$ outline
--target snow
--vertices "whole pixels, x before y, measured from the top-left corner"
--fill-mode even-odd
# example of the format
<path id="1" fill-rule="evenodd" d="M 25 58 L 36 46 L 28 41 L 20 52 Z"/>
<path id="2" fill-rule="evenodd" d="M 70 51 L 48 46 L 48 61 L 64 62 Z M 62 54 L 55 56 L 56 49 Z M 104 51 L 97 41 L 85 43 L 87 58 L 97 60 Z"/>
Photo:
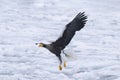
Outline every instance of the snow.
<path id="1" fill-rule="evenodd" d="M 1 0 L 0 3 L 0 80 L 62 80 L 116 80 L 120 80 L 120 45 L 119 41 L 120 37 L 120 9 L 119 0 Z M 57 39 L 61 34 L 64 29 L 64 27 L 67 23 L 73 19 L 76 14 L 85 11 L 86 15 L 88 16 L 88 20 L 86 26 L 79 32 L 77 32 L 74 38 L 68 46 L 65 51 L 72 55 L 75 59 L 68 59 L 62 54 L 63 59 L 67 60 L 67 67 L 60 71 L 58 69 L 59 62 L 57 58 L 47 50 L 43 48 L 40 48 L 35 45 L 36 42 L 43 42 L 48 43 Z"/>

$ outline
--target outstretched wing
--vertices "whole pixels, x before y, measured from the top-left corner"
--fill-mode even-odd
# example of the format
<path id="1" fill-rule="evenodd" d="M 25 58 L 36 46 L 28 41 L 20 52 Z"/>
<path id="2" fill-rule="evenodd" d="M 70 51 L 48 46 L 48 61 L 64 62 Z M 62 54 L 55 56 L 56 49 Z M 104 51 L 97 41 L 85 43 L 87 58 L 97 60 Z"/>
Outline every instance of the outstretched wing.
<path id="1" fill-rule="evenodd" d="M 80 29 L 84 27 L 87 20 L 86 21 L 87 17 L 88 16 L 85 16 L 84 12 L 82 13 L 80 12 L 71 22 L 67 24 L 65 29 L 61 37 L 59 37 L 54 43 L 53 41 L 51 45 L 53 45 L 55 47 L 60 47 L 61 50 L 65 48 L 65 46 L 67 46 L 75 34 L 75 32 L 80 30 Z"/>

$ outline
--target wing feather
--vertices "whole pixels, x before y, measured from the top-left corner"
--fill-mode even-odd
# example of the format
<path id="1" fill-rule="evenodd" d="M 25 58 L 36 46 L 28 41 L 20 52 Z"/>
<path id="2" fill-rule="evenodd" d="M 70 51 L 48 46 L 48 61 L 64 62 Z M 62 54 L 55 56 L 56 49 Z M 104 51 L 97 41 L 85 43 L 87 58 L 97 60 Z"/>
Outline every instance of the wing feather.
<path id="1" fill-rule="evenodd" d="M 75 32 L 80 30 L 85 26 L 87 19 L 86 21 L 87 17 L 88 16 L 85 16 L 84 12 L 82 13 L 80 12 L 71 22 L 67 24 L 65 29 L 61 37 L 59 37 L 54 43 L 53 41 L 51 45 L 53 45 L 55 47 L 59 47 L 61 50 L 65 48 L 65 46 L 67 46 L 75 34 Z"/>

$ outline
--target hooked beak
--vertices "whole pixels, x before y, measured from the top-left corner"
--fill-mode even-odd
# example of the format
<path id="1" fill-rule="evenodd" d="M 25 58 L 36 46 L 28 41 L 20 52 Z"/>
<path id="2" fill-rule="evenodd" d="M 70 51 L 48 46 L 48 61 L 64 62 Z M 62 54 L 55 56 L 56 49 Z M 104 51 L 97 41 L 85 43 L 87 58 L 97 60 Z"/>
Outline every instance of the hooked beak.
<path id="1" fill-rule="evenodd" d="M 41 43 L 34 43 L 40 47 L 43 47 L 43 44 Z"/>

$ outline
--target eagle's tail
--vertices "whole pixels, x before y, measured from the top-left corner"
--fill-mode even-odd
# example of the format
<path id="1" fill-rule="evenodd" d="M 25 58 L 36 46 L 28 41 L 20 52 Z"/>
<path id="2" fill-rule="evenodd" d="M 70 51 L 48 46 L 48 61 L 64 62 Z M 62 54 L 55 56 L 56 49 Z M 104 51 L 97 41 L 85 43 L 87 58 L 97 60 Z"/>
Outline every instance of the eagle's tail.
<path id="1" fill-rule="evenodd" d="M 71 53 L 67 54 L 69 53 L 65 53 L 63 50 L 63 54 L 64 53 L 66 58 L 73 60 L 74 60 L 78 57 L 77 56 L 76 57 L 74 53 L 74 55 Z"/>

